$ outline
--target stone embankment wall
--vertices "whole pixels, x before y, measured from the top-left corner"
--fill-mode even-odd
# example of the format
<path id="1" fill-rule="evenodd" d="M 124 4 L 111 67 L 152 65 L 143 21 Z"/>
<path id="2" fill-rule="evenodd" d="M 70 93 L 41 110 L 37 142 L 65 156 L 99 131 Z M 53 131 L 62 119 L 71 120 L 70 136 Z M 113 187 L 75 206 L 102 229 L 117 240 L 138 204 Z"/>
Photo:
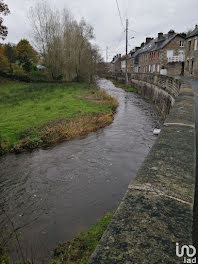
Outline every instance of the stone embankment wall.
<path id="1" fill-rule="evenodd" d="M 129 85 L 136 88 L 139 94 L 140 94 L 144 97 L 152 101 L 156 106 L 164 118 L 169 112 L 171 107 L 174 105 L 175 99 L 178 96 L 181 84 L 180 80 L 176 78 L 162 75 L 158 75 L 142 73 L 138 73 L 136 74 L 132 74 L 129 78 Z M 125 77 L 121 75 L 119 76 L 111 76 L 117 80 L 123 82 L 125 81 Z"/>
<path id="2" fill-rule="evenodd" d="M 165 106 L 160 106 L 158 103 L 167 104 L 156 98 L 158 94 L 161 99 L 167 93 L 172 106 L 175 103 L 169 114 L 155 143 L 139 170 L 135 179 L 131 182 L 125 195 L 112 220 L 95 251 L 88 262 L 90 264 L 148 264 L 153 264 L 184 263 L 184 259 L 176 256 L 176 242 L 181 246 L 186 245 L 192 245 L 192 229 L 195 177 L 195 132 L 194 109 L 194 96 L 191 87 L 187 84 L 172 78 L 161 76 L 148 76 L 142 74 L 133 77 L 132 81 L 143 95 L 153 100 L 161 110 L 166 112 Z M 166 111 L 169 112 L 169 103 Z"/>

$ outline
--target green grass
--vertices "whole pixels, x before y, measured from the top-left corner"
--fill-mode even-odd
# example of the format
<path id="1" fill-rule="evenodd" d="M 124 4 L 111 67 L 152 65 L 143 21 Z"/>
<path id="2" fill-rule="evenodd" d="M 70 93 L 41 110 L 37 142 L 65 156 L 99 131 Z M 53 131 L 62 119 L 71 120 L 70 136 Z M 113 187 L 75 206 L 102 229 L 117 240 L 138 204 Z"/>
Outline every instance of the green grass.
<path id="1" fill-rule="evenodd" d="M 137 92 L 136 88 L 132 87 L 126 87 L 126 84 L 125 83 L 121 83 L 114 79 L 110 79 L 116 87 L 124 89 L 126 92 L 135 92 L 136 93 Z"/>
<path id="2" fill-rule="evenodd" d="M 86 232 L 82 233 L 73 239 L 72 241 L 61 244 L 57 247 L 54 253 L 55 257 L 50 263 L 51 264 L 86 264 L 89 258 L 95 249 L 104 232 L 109 224 L 113 216 L 114 212 L 111 212 L 100 220 L 92 227 Z"/>
<path id="3" fill-rule="evenodd" d="M 0 133 L 1 145 L 4 150 L 13 148 L 18 143 L 25 138 L 32 141 L 39 141 L 42 127 L 43 130 L 44 125 L 56 120 L 75 120 L 80 117 L 85 117 L 96 116 L 101 113 L 106 114 L 112 112 L 112 103 L 108 97 L 94 89 L 86 89 L 84 84 L 80 83 L 57 84 L 53 83 L 27 83 L 3 80 L 0 80 Z M 100 103 L 102 99 L 104 102 Z"/>

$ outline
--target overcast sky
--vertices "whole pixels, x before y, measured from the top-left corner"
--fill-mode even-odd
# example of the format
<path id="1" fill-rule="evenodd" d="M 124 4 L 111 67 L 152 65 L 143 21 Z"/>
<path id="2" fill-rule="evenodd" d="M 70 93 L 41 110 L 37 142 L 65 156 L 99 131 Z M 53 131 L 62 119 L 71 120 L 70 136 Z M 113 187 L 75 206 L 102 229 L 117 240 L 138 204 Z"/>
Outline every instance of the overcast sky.
<path id="1" fill-rule="evenodd" d="M 198 23 L 198 0 L 118 0 L 122 19 L 124 24 L 127 16 L 129 20 L 129 50 L 136 46 L 140 45 L 144 41 L 146 37 L 156 37 L 158 32 L 168 33 L 169 29 L 173 29 L 178 32 L 182 32 L 192 28 Z M 55 6 L 61 9 L 65 8 L 69 9 L 75 18 L 79 20 L 83 17 L 86 21 L 94 27 L 95 36 L 96 42 L 101 49 L 102 54 L 105 59 L 106 53 L 106 48 L 108 45 L 108 59 L 111 60 L 113 55 L 117 53 L 124 53 L 125 49 L 125 33 L 121 23 L 116 3 L 116 0 L 46 0 L 53 6 Z M 4 2 L 8 4 L 11 14 L 5 18 L 5 25 L 7 25 L 9 33 L 6 42 L 16 43 L 22 38 L 30 38 L 30 28 L 28 18 L 28 11 L 30 7 L 34 5 L 37 0 L 5 0 Z"/>

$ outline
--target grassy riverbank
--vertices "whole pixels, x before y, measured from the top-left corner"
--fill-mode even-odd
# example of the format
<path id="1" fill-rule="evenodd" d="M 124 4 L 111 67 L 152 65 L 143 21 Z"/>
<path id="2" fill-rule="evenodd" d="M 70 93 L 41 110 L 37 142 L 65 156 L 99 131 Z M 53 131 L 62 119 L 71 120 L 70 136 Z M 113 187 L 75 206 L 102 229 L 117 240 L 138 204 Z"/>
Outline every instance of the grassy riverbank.
<path id="1" fill-rule="evenodd" d="M 113 211 L 104 217 L 100 220 L 86 232 L 82 233 L 74 238 L 72 241 L 61 244 L 55 249 L 54 254 L 54 258 L 55 259 L 51 260 L 50 264 L 72 264 L 76 263 L 81 264 L 86 264 L 89 258 L 94 251 L 98 243 L 111 220 L 113 215 Z"/>
<path id="2" fill-rule="evenodd" d="M 90 132 L 94 131 L 111 123 L 113 119 L 113 113 L 117 106 L 117 101 L 105 93 L 105 92 L 94 87 L 88 89 L 83 83 L 66 83 L 62 84 L 58 83 L 27 83 L 3 80 L 0 80 L 0 132 L 1 152 L 6 152 L 11 151 L 20 152 L 26 149 L 33 149 L 42 146 L 47 146 L 62 141 L 85 135 Z"/>
<path id="3" fill-rule="evenodd" d="M 126 84 L 124 83 L 119 82 L 116 80 L 112 78 L 110 80 L 116 87 L 124 89 L 126 92 L 137 92 L 136 88 L 132 87 L 126 87 Z"/>

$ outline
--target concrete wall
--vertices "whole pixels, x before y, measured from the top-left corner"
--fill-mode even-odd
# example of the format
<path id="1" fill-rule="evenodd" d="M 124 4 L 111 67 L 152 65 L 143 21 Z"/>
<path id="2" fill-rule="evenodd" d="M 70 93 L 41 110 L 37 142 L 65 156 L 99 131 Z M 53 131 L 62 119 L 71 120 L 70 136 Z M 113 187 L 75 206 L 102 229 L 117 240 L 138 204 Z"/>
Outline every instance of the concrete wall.
<path id="1" fill-rule="evenodd" d="M 181 245 L 192 245 L 192 229 L 195 175 L 195 133 L 194 110 L 194 101 L 192 89 L 188 84 L 180 82 L 166 77 L 167 79 L 143 76 L 136 76 L 140 82 L 139 86 L 146 95 L 146 87 L 150 87 L 155 83 L 153 96 L 155 96 L 158 82 L 160 93 L 166 92 L 175 100 L 175 104 L 167 118 L 155 143 L 139 170 L 135 179 L 131 182 L 125 195 L 112 220 L 95 251 L 88 262 L 90 264 L 133 264 L 153 264 L 184 263 L 183 259 L 177 257 L 175 252 L 176 242 Z M 177 96 L 179 87 L 181 86 L 179 96 Z M 172 80 L 172 87 L 170 84 L 170 80 Z M 149 97 L 152 95 L 148 92 Z"/>

